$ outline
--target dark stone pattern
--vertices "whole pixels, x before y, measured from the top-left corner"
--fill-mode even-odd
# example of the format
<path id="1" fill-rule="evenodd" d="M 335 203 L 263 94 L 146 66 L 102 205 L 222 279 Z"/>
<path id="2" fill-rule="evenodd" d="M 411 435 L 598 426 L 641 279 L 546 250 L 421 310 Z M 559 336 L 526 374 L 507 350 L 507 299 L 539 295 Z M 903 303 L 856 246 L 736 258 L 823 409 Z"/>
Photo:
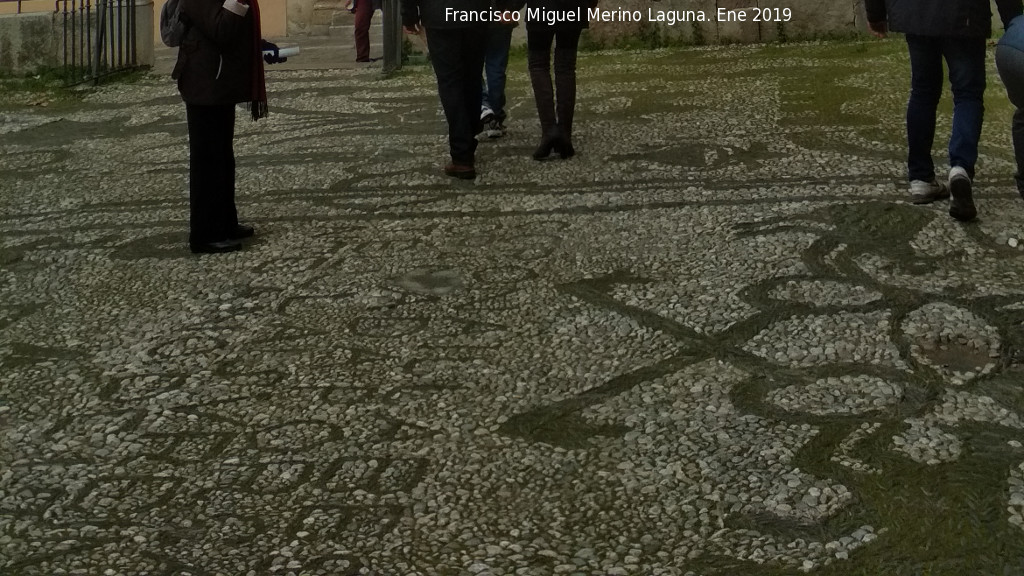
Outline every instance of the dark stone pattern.
<path id="1" fill-rule="evenodd" d="M 1023 207 L 1012 187 L 1011 155 L 994 106 L 979 190 L 980 222 L 961 226 L 942 207 L 904 204 L 899 117 L 903 94 L 892 85 L 903 63 L 893 48 L 806 46 L 586 55 L 581 60 L 577 158 L 539 163 L 528 157 L 537 136 L 524 72 L 511 69 L 509 137 L 481 144 L 476 182 L 451 182 L 440 172 L 447 148 L 431 76 L 422 69 L 384 80 L 369 72 L 282 72 L 271 76 L 271 118 L 238 125 L 239 207 L 258 234 L 239 254 L 197 257 L 188 254 L 185 114 L 164 77 L 96 90 L 79 109 L 37 112 L 0 142 L 0 572 L 7 574 L 518 574 L 789 574 L 796 570 L 853 570 L 899 546 L 908 517 L 921 526 L 969 525 L 959 549 L 944 552 L 992 568 L 1014 567 L 1013 551 L 1024 549 L 1022 328 L 1024 324 Z"/>

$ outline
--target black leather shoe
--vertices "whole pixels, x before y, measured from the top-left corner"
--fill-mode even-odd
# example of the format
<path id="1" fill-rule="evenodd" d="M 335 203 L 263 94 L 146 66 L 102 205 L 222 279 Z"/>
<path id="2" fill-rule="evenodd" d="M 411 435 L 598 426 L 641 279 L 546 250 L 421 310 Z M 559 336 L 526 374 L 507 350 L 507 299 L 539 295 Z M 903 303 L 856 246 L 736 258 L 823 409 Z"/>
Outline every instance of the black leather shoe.
<path id="1" fill-rule="evenodd" d="M 254 227 L 246 225 L 239 224 L 232 233 L 229 234 L 229 239 L 233 239 L 237 240 L 242 239 L 253 237 L 255 233 Z"/>
<path id="2" fill-rule="evenodd" d="M 241 250 L 242 246 L 239 240 L 232 239 L 220 241 L 198 244 L 190 244 L 191 252 L 195 254 L 211 254 L 232 252 Z"/>

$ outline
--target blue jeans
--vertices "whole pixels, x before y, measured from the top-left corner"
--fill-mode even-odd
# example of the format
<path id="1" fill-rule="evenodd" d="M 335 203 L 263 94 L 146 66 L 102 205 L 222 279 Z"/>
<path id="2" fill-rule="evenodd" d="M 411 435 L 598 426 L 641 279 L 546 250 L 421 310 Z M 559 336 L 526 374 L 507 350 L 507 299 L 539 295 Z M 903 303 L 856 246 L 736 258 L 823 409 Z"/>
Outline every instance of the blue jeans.
<path id="1" fill-rule="evenodd" d="M 1000 44 L 996 50 L 996 63 L 999 74 L 1007 91 L 1009 99 L 1016 109 L 1013 117 L 1012 128 L 1012 137 L 1017 169 L 1015 176 L 1018 192 L 1024 197 L 1024 52 L 1014 47 Z"/>
<path id="2" fill-rule="evenodd" d="M 943 87 L 944 76 L 942 62 L 944 58 L 948 67 L 954 102 L 952 132 L 948 147 L 950 167 L 963 167 L 970 177 L 974 178 L 984 113 L 983 97 L 986 86 L 985 64 L 986 54 L 986 38 L 961 38 L 906 35 L 912 70 L 911 93 L 907 109 L 908 161 L 909 180 L 932 181 L 936 176 L 931 152 L 936 128 L 936 114 Z"/>
<path id="3" fill-rule="evenodd" d="M 491 110 L 497 120 L 503 122 L 506 117 L 505 107 L 506 101 L 505 89 L 506 79 L 506 72 L 513 27 L 509 25 L 501 25 L 493 24 L 488 27 L 487 34 L 487 43 L 484 61 L 485 82 L 482 95 L 482 107 Z"/>

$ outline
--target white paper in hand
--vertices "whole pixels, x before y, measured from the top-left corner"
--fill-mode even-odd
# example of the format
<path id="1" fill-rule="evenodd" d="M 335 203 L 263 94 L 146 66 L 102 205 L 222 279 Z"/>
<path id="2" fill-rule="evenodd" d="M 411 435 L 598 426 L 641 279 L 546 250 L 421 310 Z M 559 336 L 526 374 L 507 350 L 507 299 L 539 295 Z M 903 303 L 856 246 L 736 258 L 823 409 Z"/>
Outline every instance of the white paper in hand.
<path id="1" fill-rule="evenodd" d="M 290 46 L 288 47 L 280 47 L 278 50 L 278 56 L 282 58 L 289 58 L 298 55 L 300 52 L 300 46 Z M 275 51 L 271 50 L 263 50 L 264 55 L 273 55 Z"/>

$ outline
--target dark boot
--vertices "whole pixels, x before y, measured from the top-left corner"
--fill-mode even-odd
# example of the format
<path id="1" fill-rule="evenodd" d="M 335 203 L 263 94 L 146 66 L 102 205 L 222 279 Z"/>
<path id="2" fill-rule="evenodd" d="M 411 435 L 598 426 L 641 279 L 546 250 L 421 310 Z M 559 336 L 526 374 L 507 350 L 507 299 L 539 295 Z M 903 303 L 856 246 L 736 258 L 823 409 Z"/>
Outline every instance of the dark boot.
<path id="1" fill-rule="evenodd" d="M 570 136 L 568 136 L 566 132 L 560 129 L 560 138 L 555 144 L 555 149 L 559 154 L 562 159 L 568 159 L 575 155 L 575 151 Z"/>
<path id="2" fill-rule="evenodd" d="M 572 134 L 576 95 L 576 79 L 575 69 L 556 72 L 555 83 L 557 91 L 557 124 L 560 129 L 562 140 L 556 144 L 556 150 L 564 160 L 571 157 L 576 153 L 572 144 Z"/>
<path id="3" fill-rule="evenodd" d="M 551 126 L 545 131 L 539 144 L 533 155 L 534 160 L 544 160 L 548 158 L 554 149 L 561 154 L 567 142 L 561 128 L 556 124 Z"/>
<path id="4" fill-rule="evenodd" d="M 532 155 L 534 159 L 539 161 L 547 159 L 555 148 L 560 135 L 556 131 L 557 127 L 553 126 L 543 133 L 540 142 Z"/>
<path id="5" fill-rule="evenodd" d="M 540 121 L 542 138 L 539 145 L 533 154 L 533 159 L 542 160 L 550 155 L 555 146 L 557 137 L 554 97 L 554 92 L 547 57 L 542 60 L 531 54 L 529 61 L 529 71 L 535 99 L 538 115 Z"/>
<path id="6" fill-rule="evenodd" d="M 554 81 L 557 94 L 557 122 L 564 138 L 555 148 L 562 158 L 566 159 L 573 156 L 575 152 L 572 142 L 573 121 L 576 99 L 576 69 L 577 49 L 579 38 L 579 30 L 562 32 L 557 37 L 557 42 L 554 52 Z"/>

